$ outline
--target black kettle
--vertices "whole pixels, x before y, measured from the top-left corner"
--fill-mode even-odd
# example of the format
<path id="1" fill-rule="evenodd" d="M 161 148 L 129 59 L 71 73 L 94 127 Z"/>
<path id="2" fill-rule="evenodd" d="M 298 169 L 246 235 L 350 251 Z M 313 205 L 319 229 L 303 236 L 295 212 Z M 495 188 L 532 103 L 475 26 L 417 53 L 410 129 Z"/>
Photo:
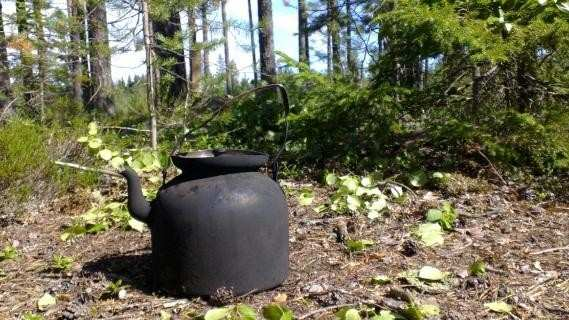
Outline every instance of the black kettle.
<path id="1" fill-rule="evenodd" d="M 241 150 L 204 150 L 190 153 L 173 152 L 171 156 L 172 163 L 183 172 L 163 185 L 154 200 L 149 202 L 143 197 L 139 177 L 132 169 L 127 168 L 120 173 L 126 178 L 128 187 L 128 210 L 133 217 L 148 224 L 151 231 L 153 288 L 175 295 L 190 296 L 212 296 L 221 290 L 230 292 L 235 295 L 276 287 L 286 279 L 288 274 L 288 210 L 285 196 L 276 179 L 278 169 L 273 164 L 273 178 L 258 172 L 261 167 L 268 165 L 269 155 L 260 152 Z M 288 115 L 288 99 L 283 86 L 269 85 L 280 89 L 286 112 Z M 276 157 L 271 163 L 276 164 Z"/>

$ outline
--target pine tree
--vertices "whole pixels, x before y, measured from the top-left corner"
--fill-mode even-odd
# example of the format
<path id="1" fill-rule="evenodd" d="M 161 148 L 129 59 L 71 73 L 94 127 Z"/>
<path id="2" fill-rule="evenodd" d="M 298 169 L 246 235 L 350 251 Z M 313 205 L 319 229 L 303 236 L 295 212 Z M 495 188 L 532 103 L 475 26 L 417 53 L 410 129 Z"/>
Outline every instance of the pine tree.
<path id="1" fill-rule="evenodd" d="M 309 66 L 309 40 L 308 25 L 307 27 L 308 21 L 308 17 L 306 4 L 306 0 L 298 0 L 298 19 L 299 23 L 298 30 L 299 54 L 299 62 L 305 63 Z"/>
<path id="2" fill-rule="evenodd" d="M 260 62 L 261 79 L 269 83 L 276 83 L 276 63 L 274 51 L 273 28 L 272 5 L 272 0 L 258 0 L 258 10 L 259 32 Z"/>
<path id="3" fill-rule="evenodd" d="M 3 15 L 2 4 L 0 0 L 0 109 L 3 113 L 5 111 L 4 109 L 9 102 L 8 101 L 11 95 L 10 84 L 10 76 L 8 60 L 7 51 L 7 46 L 4 29 Z"/>
<path id="4" fill-rule="evenodd" d="M 229 22 L 227 21 L 226 10 L 226 6 L 227 0 L 221 0 L 221 9 L 223 29 L 224 55 L 225 82 L 225 90 L 226 94 L 230 94 L 232 91 L 232 79 L 230 65 L 229 51 L 228 36 Z"/>
<path id="5" fill-rule="evenodd" d="M 111 52 L 109 44 L 107 24 L 107 16 L 105 2 L 102 0 L 87 0 L 89 46 L 91 69 L 91 77 L 90 81 L 92 98 L 90 98 L 90 102 L 91 109 L 100 109 L 113 116 L 116 112 L 112 94 L 113 88 L 111 74 Z"/>

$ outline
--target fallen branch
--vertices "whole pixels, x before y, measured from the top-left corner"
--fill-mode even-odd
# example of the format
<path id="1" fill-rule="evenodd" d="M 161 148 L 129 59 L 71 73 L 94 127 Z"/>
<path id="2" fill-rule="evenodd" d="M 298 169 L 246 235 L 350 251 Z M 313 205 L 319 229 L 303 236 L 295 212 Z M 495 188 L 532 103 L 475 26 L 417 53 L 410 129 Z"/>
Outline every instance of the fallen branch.
<path id="1" fill-rule="evenodd" d="M 114 126 L 105 126 L 100 129 L 113 129 L 121 131 L 125 131 L 140 132 L 148 133 L 151 131 L 147 129 L 140 129 L 128 127 Z"/>
<path id="2" fill-rule="evenodd" d="M 99 173 L 123 178 L 123 176 L 117 172 L 113 171 L 88 167 L 73 163 L 70 163 L 58 161 L 54 161 L 55 164 L 60 166 L 69 167 L 77 169 L 84 171 L 96 172 Z"/>
<path id="3" fill-rule="evenodd" d="M 507 183 L 503 177 L 500 174 L 497 169 L 489 159 L 481 150 L 477 149 L 477 153 L 485 159 L 488 163 L 492 169 L 492 170 L 499 178 L 504 185 L 507 185 Z"/>
<path id="4" fill-rule="evenodd" d="M 569 250 L 569 246 L 564 246 L 566 247 L 558 247 L 546 249 L 529 253 L 529 255 L 539 255 L 541 254 L 554 252 L 559 251 Z"/>

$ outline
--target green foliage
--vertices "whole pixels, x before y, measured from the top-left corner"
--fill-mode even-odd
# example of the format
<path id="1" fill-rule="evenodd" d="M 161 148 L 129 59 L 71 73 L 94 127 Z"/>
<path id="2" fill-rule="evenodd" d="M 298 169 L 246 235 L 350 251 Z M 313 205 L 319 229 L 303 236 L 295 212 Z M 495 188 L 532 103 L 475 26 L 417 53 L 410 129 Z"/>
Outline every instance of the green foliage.
<path id="1" fill-rule="evenodd" d="M 469 266 L 469 273 L 473 276 L 481 277 L 485 275 L 486 273 L 486 265 L 484 261 L 482 260 L 477 260 Z"/>
<path id="2" fill-rule="evenodd" d="M 121 292 L 126 292 L 125 290 L 128 286 L 124 285 L 122 279 L 118 279 L 115 281 L 113 281 L 107 285 L 102 295 L 102 298 L 106 299 L 119 298 L 122 296 Z"/>
<path id="3" fill-rule="evenodd" d="M 70 257 L 65 256 L 61 255 L 54 255 L 52 259 L 50 267 L 54 270 L 60 272 L 66 272 L 70 270 L 73 264 L 73 259 Z"/>
<path id="4" fill-rule="evenodd" d="M 291 310 L 279 304 L 271 304 L 264 306 L 262 309 L 262 314 L 264 319 L 269 320 L 293 320 L 294 316 Z"/>
<path id="5" fill-rule="evenodd" d="M 70 226 L 66 228 L 59 238 L 64 241 L 71 240 L 73 238 L 87 234 L 94 234 L 105 231 L 113 227 L 118 227 L 124 229 L 131 229 L 140 232 L 144 231 L 145 227 L 144 223 L 138 221 L 131 217 L 129 214 L 125 203 L 115 202 L 109 202 L 102 204 L 98 204 L 94 206 L 88 211 L 74 220 Z"/>
<path id="6" fill-rule="evenodd" d="M 364 239 L 358 240 L 353 240 L 349 239 L 347 240 L 346 241 L 346 245 L 347 249 L 351 252 L 357 252 L 362 251 L 372 246 L 374 243 L 373 241 Z"/>
<path id="7" fill-rule="evenodd" d="M 455 222 L 458 216 L 458 214 L 453 206 L 448 202 L 444 202 L 441 208 L 435 209 L 429 209 L 426 215 L 426 219 L 428 222 L 437 223 L 446 231 L 453 230 Z"/>
<path id="8" fill-rule="evenodd" d="M 22 316 L 22 320 L 44 320 L 45 318 L 41 315 L 33 313 L 34 312 L 26 311 Z"/>
<path id="9" fill-rule="evenodd" d="M 0 262 L 1 262 L 9 260 L 13 260 L 17 258 L 18 256 L 18 252 L 16 248 L 14 246 L 10 245 L 6 245 L 0 253 Z"/>

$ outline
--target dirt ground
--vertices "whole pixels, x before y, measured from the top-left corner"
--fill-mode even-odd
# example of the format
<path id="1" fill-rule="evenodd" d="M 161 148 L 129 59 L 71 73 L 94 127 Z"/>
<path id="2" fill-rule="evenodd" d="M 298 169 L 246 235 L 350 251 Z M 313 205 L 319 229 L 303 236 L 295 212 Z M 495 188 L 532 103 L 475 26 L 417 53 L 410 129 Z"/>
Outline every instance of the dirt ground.
<path id="1" fill-rule="evenodd" d="M 230 303 L 246 303 L 258 309 L 272 301 L 284 302 L 299 319 L 332 318 L 339 306 L 362 303 L 383 308 L 396 308 L 401 291 L 419 303 L 437 304 L 441 310 L 440 319 L 569 319 L 569 204 L 553 202 L 539 203 L 524 199 L 522 192 L 514 186 L 491 186 L 486 192 L 464 192 L 450 196 L 437 191 L 419 190 L 403 205 L 391 205 L 390 213 L 375 222 L 363 216 L 353 217 L 321 216 L 309 206 L 299 206 L 296 195 L 299 184 L 291 181 L 288 185 L 290 216 L 290 275 L 283 285 L 273 290 L 236 298 Z M 59 240 L 63 227 L 89 207 L 88 193 L 76 192 L 16 219 L 0 218 L 0 247 L 11 242 L 20 252 L 18 259 L 0 262 L 0 319 L 19 319 L 27 311 L 43 315 L 46 319 L 159 319 L 161 310 L 170 313 L 174 319 L 185 319 L 201 314 L 211 306 L 202 298 L 185 299 L 168 297 L 153 293 L 147 280 L 150 269 L 150 234 L 116 229 L 94 235 L 88 235 L 66 242 Z M 460 221 L 455 231 L 445 235 L 445 244 L 431 249 L 418 244 L 411 231 L 423 220 L 425 210 L 444 200 L 452 202 L 460 212 Z M 451 274 L 443 284 L 437 287 L 414 286 L 398 276 L 401 272 L 420 269 L 427 264 Z M 339 229 L 347 238 L 374 240 L 374 245 L 362 253 L 349 253 L 338 237 Z M 51 258 L 56 254 L 74 257 L 74 265 L 69 272 L 62 274 L 49 270 Z M 101 296 L 109 283 L 121 278 L 128 294 L 122 299 L 105 299 Z M 501 315 L 489 312 L 483 304 L 498 300 L 505 301 L 514 307 L 512 315 Z M 479 258 L 487 262 L 487 275 L 481 279 L 467 275 L 468 267 Z M 37 311 L 37 301 L 46 291 L 57 297 L 57 303 L 45 312 Z M 316 194 L 315 205 L 324 202 L 329 190 L 314 186 Z M 370 278 L 384 274 L 394 280 L 388 284 L 371 284 Z"/>

